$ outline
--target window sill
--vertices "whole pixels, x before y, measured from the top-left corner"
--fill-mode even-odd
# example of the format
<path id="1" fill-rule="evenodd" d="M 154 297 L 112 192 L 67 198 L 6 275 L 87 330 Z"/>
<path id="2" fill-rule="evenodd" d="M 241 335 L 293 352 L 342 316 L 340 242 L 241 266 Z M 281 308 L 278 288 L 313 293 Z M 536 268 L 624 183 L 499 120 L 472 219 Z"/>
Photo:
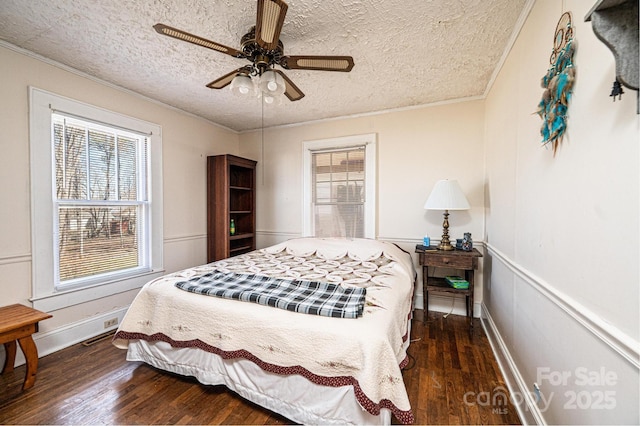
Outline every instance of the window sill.
<path id="1" fill-rule="evenodd" d="M 50 294 L 37 296 L 30 299 L 34 308 L 46 312 L 50 312 L 120 293 L 141 288 L 145 283 L 164 274 L 164 269 L 158 269 L 125 278 L 95 285 L 89 287 L 85 287 L 60 291 Z"/>

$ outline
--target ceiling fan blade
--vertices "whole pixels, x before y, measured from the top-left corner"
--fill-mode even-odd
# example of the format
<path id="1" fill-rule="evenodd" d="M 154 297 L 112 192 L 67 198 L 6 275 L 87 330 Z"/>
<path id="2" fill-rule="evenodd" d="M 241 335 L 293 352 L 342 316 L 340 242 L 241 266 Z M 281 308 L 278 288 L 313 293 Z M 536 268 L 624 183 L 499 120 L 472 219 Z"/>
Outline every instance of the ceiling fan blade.
<path id="1" fill-rule="evenodd" d="M 175 28 L 159 23 L 153 26 L 153 27 L 158 33 L 201 46 L 238 58 L 245 58 L 245 54 L 238 50 L 200 37 Z"/>
<path id="2" fill-rule="evenodd" d="M 285 69 L 303 69 L 310 70 L 333 71 L 350 72 L 354 65 L 353 57 L 349 56 L 283 56 L 278 63 Z"/>
<path id="3" fill-rule="evenodd" d="M 288 6 L 283 0 L 258 0 L 257 11 L 257 17 L 255 35 L 255 39 L 259 46 L 266 50 L 275 50 L 278 45 L 280 35 L 284 21 Z"/>
<path id="4" fill-rule="evenodd" d="M 295 101 L 299 100 L 305 96 L 305 95 L 281 70 L 273 70 L 281 75 L 285 82 L 285 94 L 290 101 Z"/>
<path id="5" fill-rule="evenodd" d="M 247 67 L 242 67 L 235 70 L 213 81 L 205 86 L 212 89 L 221 89 L 225 87 L 231 83 L 233 79 L 238 73 L 242 72 L 246 72 Z"/>

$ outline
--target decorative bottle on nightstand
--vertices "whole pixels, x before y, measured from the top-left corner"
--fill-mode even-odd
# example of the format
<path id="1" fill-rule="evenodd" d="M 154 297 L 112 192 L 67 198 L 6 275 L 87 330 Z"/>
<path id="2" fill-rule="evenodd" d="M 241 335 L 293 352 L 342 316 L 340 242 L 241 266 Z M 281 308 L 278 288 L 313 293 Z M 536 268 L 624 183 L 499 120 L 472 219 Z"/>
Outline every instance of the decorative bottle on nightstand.
<path id="1" fill-rule="evenodd" d="M 467 251 L 471 251 L 473 247 L 471 233 L 466 232 L 468 233 L 464 233 L 464 237 L 462 241 L 462 250 Z"/>

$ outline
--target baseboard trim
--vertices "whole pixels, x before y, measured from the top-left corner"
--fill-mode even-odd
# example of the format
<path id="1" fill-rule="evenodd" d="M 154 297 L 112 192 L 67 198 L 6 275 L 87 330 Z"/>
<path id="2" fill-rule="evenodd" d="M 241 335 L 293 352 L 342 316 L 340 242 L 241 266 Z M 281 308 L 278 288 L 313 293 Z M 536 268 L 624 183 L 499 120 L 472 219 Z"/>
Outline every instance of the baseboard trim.
<path id="1" fill-rule="evenodd" d="M 490 244 L 486 244 L 488 252 L 520 278 L 541 294 L 616 352 L 637 369 L 640 369 L 640 343 L 610 324 L 605 322 L 597 315 L 570 297 L 562 293 L 540 278 L 511 260 L 510 258 Z"/>
<path id="2" fill-rule="evenodd" d="M 433 294 L 429 296 L 429 311 L 462 316 L 466 316 L 466 301 L 464 296 L 454 296 L 439 294 Z M 473 317 L 475 318 L 479 318 L 481 314 L 481 302 L 474 302 Z M 416 299 L 414 302 L 414 309 L 423 309 L 423 297 L 421 292 L 416 294 L 416 298 L 420 297 L 420 304 Z"/>
<path id="3" fill-rule="evenodd" d="M 516 409 L 523 425 L 537 424 L 540 425 L 546 425 L 544 418 L 536 404 L 533 395 L 528 389 L 525 381 L 519 371 L 485 304 L 481 303 L 481 323 L 489 342 L 499 367 L 512 397 L 512 402 Z"/>
<path id="4" fill-rule="evenodd" d="M 108 328 L 104 328 L 104 322 L 114 318 L 118 318 L 118 324 L 120 324 L 129 306 L 98 315 L 45 332 L 40 332 L 33 335 L 34 341 L 38 350 L 38 356 L 41 357 L 45 356 L 104 333 L 117 328 L 117 325 Z M 21 350 L 17 350 L 15 366 L 19 366 L 25 363 L 25 360 Z M 3 361 L 5 356 L 4 347 L 0 345 L 0 351 Z"/>

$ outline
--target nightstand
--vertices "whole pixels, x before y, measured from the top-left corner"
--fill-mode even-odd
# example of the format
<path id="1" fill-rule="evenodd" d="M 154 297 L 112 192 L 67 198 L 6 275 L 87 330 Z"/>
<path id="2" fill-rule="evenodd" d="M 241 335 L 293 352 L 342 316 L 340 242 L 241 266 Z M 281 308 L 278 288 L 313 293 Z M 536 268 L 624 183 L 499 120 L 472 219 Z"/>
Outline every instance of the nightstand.
<path id="1" fill-rule="evenodd" d="M 470 333 L 473 327 L 474 282 L 474 272 L 478 265 L 478 259 L 483 255 L 475 248 L 471 251 L 454 250 L 452 251 L 430 250 L 423 250 L 416 248 L 416 253 L 419 253 L 419 263 L 422 267 L 423 277 L 424 322 L 426 322 L 428 310 L 428 300 L 429 292 L 434 292 L 447 293 L 455 295 L 464 295 L 466 299 L 466 314 L 469 321 Z M 429 271 L 430 266 L 433 269 L 438 268 L 446 268 L 459 270 L 464 272 L 464 277 L 469 283 L 469 289 L 456 289 L 447 284 L 444 278 L 430 276 Z"/>

